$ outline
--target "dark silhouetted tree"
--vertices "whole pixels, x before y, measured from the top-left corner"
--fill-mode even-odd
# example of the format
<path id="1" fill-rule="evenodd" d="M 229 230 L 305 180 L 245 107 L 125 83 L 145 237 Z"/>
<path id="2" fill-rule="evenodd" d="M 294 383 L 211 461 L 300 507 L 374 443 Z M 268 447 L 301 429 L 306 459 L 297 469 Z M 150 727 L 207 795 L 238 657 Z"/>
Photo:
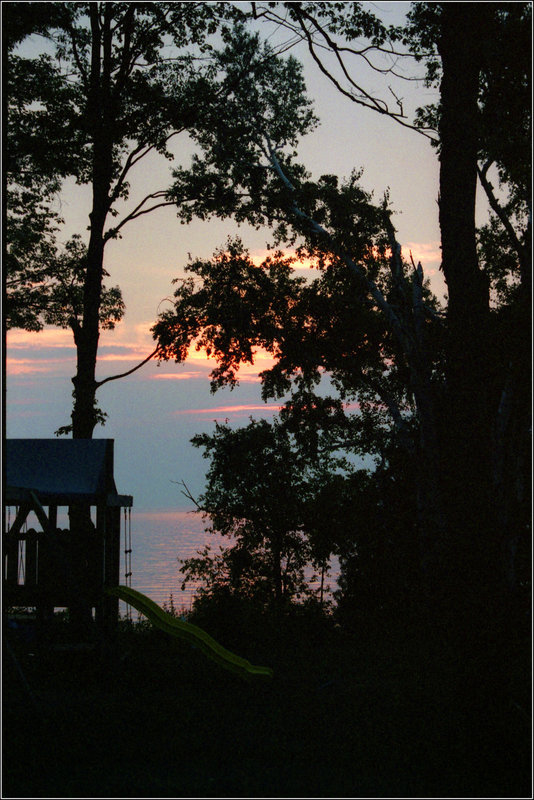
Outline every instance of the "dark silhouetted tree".
<path id="1" fill-rule="evenodd" d="M 192 439 L 193 445 L 204 448 L 204 456 L 210 460 L 205 493 L 198 499 L 198 506 L 210 521 L 210 530 L 230 538 L 231 544 L 214 556 L 208 547 L 195 558 L 186 560 L 182 568 L 186 581 L 199 577 L 203 582 L 202 594 L 215 596 L 223 593 L 256 600 L 266 607 L 281 608 L 296 599 L 313 595 L 314 591 L 305 577 L 304 569 L 308 566 L 324 572 L 333 549 L 333 539 L 326 537 L 316 518 L 314 525 L 307 524 L 314 516 L 317 489 L 324 487 L 324 474 L 330 474 L 339 460 L 327 452 L 312 459 L 296 445 L 294 436 L 282 422 L 251 421 L 246 427 L 235 429 L 217 423 L 215 433 L 198 435 Z"/>
<path id="2" fill-rule="evenodd" d="M 277 224 L 277 243 L 299 243 L 298 255 L 315 259 L 326 275 L 335 265 L 338 284 L 330 288 L 345 298 L 343 283 L 359 307 L 353 318 L 333 327 L 325 337 L 340 363 L 347 351 L 341 330 L 360 331 L 366 360 L 373 352 L 381 368 L 373 374 L 361 357 L 345 362 L 359 394 L 366 383 L 359 373 L 376 378 L 372 390 L 386 405 L 401 434 L 403 402 L 412 402 L 416 430 L 418 526 L 429 595 L 473 618 L 499 616 L 507 576 L 509 586 L 517 588 L 512 558 L 519 536 L 525 533 L 529 400 L 528 307 L 529 283 L 524 264 L 530 249 L 529 197 L 525 166 L 530 113 L 522 110 L 515 130 L 512 111 L 526 101 L 530 7 L 526 4 L 415 3 L 405 29 L 390 32 L 392 40 L 409 45 L 417 59 L 427 63 L 427 82 L 439 85 L 440 106 L 421 109 L 410 125 L 432 131 L 440 160 L 439 208 L 443 256 L 442 267 L 449 291 L 445 318 L 425 300 L 422 269 L 403 260 L 386 203 L 376 208 L 355 189 L 355 179 L 340 187 L 333 177 L 311 182 L 304 169 L 283 155 L 265 132 L 260 108 L 254 121 L 261 160 L 247 171 L 232 174 L 225 188 L 242 186 L 262 202 L 263 220 Z M 200 326 L 222 366 L 214 375 L 216 384 L 232 378 L 230 366 L 250 357 L 245 344 L 250 329 L 249 344 L 273 347 L 278 364 L 264 386 L 290 388 L 285 360 L 303 371 L 290 379 L 307 387 L 316 380 L 318 368 L 331 369 L 336 360 L 317 352 L 321 300 L 304 311 L 297 298 L 304 292 L 278 269 L 269 283 L 271 295 L 279 289 L 288 293 L 286 306 L 263 304 L 261 318 L 248 307 L 248 299 L 262 292 L 262 279 L 248 267 L 228 274 L 243 298 L 241 323 L 236 323 L 220 298 L 227 275 L 223 266 L 236 263 L 230 246 L 230 259 L 220 256 L 220 284 L 207 283 L 213 290 L 213 302 L 205 294 L 211 328 Z M 361 14 L 360 4 L 297 3 L 263 6 L 263 15 L 280 6 L 294 31 L 298 25 L 309 44 L 318 40 L 344 62 L 346 38 L 368 36 L 375 50 L 386 41 L 386 31 Z M 188 309 L 193 289 L 186 284 L 178 301 L 176 319 L 170 312 L 154 329 L 164 357 L 183 358 L 186 328 L 181 320 L 180 304 Z M 477 233 L 475 222 L 477 175 L 493 213 L 490 224 Z M 208 134 L 223 144 L 232 140 L 233 131 L 227 120 L 215 121 Z M 518 58 L 500 47 L 501 36 L 513 37 L 521 50 Z M 368 96 L 363 103 L 388 116 L 400 116 Z M 377 359 L 375 323 L 388 346 Z M 517 143 L 517 158 L 501 143 L 509 133 Z M 501 184 L 497 193 L 487 176 L 494 164 Z M 302 335 L 298 358 L 291 352 L 295 329 Z M 177 189 L 185 194 L 187 179 L 178 175 Z M 391 371 L 398 379 L 396 395 L 388 383 Z M 200 201 L 195 212 L 218 213 Z M 375 252 L 382 252 L 382 274 L 377 269 Z M 352 82 L 353 99 L 363 100 Z M 347 37 L 337 45 L 332 35 Z M 495 97 L 502 106 L 495 112 Z M 471 34 L 480 31 L 475 44 Z"/>

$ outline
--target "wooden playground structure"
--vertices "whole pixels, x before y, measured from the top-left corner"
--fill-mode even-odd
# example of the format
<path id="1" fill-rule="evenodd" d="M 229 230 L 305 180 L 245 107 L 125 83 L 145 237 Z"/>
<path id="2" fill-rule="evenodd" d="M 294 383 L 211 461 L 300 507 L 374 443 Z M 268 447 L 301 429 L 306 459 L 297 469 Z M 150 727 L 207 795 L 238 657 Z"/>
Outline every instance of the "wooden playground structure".
<path id="1" fill-rule="evenodd" d="M 114 440 L 7 439 L 4 446 L 3 591 L 3 607 L 35 608 L 39 618 L 44 619 L 57 608 L 67 608 L 78 618 L 93 619 L 104 628 L 113 627 L 118 618 L 118 599 L 104 590 L 120 584 L 121 510 L 124 514 L 125 581 L 131 577 L 131 537 L 130 516 L 133 500 L 130 495 L 118 495 L 114 478 Z M 69 528 L 58 529 L 58 509 L 68 510 Z"/>
<path id="2" fill-rule="evenodd" d="M 13 609 L 35 608 L 41 642 L 48 641 L 46 621 L 54 619 L 54 608 L 67 608 L 75 635 L 88 632 L 88 623 L 95 621 L 100 645 L 110 641 L 118 618 L 120 600 L 139 611 L 155 626 L 169 635 L 184 640 L 224 668 L 248 680 L 273 678 L 273 670 L 269 667 L 256 666 L 222 646 L 204 630 L 167 612 L 148 597 L 131 587 L 131 539 L 130 512 L 133 502 L 131 496 L 117 494 L 113 473 L 114 440 L 9 439 L 5 444 L 5 466 L 3 549 L 3 606 L 13 616 Z M 4 637 L 13 665 L 29 697 L 34 698 L 25 675 L 8 638 Z M 57 528 L 60 507 L 66 507 L 70 525 L 68 529 Z M 120 585 L 121 540 L 125 544 L 125 582 Z M 121 535 L 121 510 L 125 511 L 124 540 Z M 78 642 L 75 646 L 94 648 L 94 642 Z M 34 518 L 37 528 L 29 527 L 28 520 Z M 64 650 L 66 645 L 60 644 L 51 648 Z"/>

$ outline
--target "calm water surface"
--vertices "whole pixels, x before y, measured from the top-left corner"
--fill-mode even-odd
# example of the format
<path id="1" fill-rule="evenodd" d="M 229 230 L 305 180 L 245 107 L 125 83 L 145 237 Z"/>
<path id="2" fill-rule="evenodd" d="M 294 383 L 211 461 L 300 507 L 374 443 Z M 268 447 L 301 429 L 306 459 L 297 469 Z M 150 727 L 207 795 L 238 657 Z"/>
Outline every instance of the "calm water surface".
<path id="1" fill-rule="evenodd" d="M 180 571 L 179 560 L 195 556 L 207 543 L 211 544 L 213 552 L 217 552 L 220 544 L 228 546 L 229 540 L 221 536 L 205 532 L 206 523 L 199 514 L 187 511 L 177 511 L 137 512 L 133 508 L 131 518 L 132 540 L 132 570 L 131 587 L 145 594 L 159 604 L 169 603 L 171 594 L 175 608 L 190 608 L 198 585 L 191 583 L 182 591 L 183 575 Z M 330 572 L 329 585 L 335 587 L 338 571 L 336 562 Z M 122 553 L 121 582 L 124 582 L 124 553 Z"/>
<path id="2" fill-rule="evenodd" d="M 224 541 L 224 537 L 205 532 L 205 523 L 200 515 L 193 512 L 184 511 L 136 512 L 132 509 L 132 570 L 131 587 L 147 595 L 159 604 L 169 603 L 171 594 L 175 607 L 189 609 L 198 586 L 192 582 L 182 591 L 183 575 L 180 571 L 180 560 L 194 556 L 209 543 L 215 552 Z M 122 582 L 124 572 L 120 575 Z"/>

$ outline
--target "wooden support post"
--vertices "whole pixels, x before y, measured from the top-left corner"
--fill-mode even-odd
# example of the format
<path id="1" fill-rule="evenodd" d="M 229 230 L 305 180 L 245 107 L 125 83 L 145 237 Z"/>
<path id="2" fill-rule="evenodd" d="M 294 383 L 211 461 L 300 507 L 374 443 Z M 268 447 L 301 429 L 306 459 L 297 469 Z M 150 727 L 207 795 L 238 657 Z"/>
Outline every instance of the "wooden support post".
<path id="1" fill-rule="evenodd" d="M 9 531 L 9 535 L 15 537 L 19 534 L 26 519 L 28 515 L 32 509 L 30 503 L 23 503 L 19 508 L 18 512 L 14 521 Z"/>
<path id="2" fill-rule="evenodd" d="M 9 589 L 12 589 L 17 586 L 18 580 L 18 537 L 15 535 L 8 535 L 4 543 L 4 557 L 7 561 L 5 567 L 6 584 Z"/>
<path id="3" fill-rule="evenodd" d="M 57 505 L 49 505 L 49 510 L 48 517 L 50 528 L 53 530 L 57 529 Z"/>
<path id="4" fill-rule="evenodd" d="M 39 548 L 43 555 L 44 569 L 48 568 L 48 573 L 49 577 L 53 564 L 53 560 L 54 545 L 52 541 L 48 541 L 48 545 L 43 541 L 43 537 L 39 537 L 38 543 L 37 556 L 38 560 L 37 567 L 37 580 L 39 581 L 40 558 L 39 553 Z M 37 614 L 40 625 L 43 625 L 54 617 L 54 605 L 49 602 L 46 603 L 41 601 L 37 606 Z M 49 538 L 51 534 L 55 538 L 57 534 L 57 505 L 48 505 L 48 514 Z M 47 549 L 46 553 L 42 552 Z"/>
<path id="5" fill-rule="evenodd" d="M 37 516 L 38 520 L 42 527 L 43 531 L 47 534 L 51 533 L 51 528 L 49 520 L 46 514 L 42 505 L 33 491 L 29 492 L 32 501 L 31 508 Z"/>
<path id="6" fill-rule="evenodd" d="M 26 535 L 25 572 L 25 585 L 29 587 L 35 587 L 37 584 L 37 533 L 34 529 L 30 529 Z"/>

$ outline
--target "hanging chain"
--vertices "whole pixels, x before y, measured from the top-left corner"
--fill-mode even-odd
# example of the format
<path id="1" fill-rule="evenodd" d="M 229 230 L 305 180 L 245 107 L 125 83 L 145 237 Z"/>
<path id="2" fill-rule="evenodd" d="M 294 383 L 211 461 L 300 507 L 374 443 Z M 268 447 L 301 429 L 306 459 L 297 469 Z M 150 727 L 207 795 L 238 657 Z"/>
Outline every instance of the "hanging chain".
<path id="1" fill-rule="evenodd" d="M 132 546 L 131 535 L 131 509 L 124 507 L 124 527 L 125 547 L 124 551 L 125 557 L 125 585 L 131 587 L 131 578 L 132 574 L 131 561 Z M 131 622 L 132 616 L 132 609 L 130 605 L 127 605 L 126 612 L 126 616 Z"/>

